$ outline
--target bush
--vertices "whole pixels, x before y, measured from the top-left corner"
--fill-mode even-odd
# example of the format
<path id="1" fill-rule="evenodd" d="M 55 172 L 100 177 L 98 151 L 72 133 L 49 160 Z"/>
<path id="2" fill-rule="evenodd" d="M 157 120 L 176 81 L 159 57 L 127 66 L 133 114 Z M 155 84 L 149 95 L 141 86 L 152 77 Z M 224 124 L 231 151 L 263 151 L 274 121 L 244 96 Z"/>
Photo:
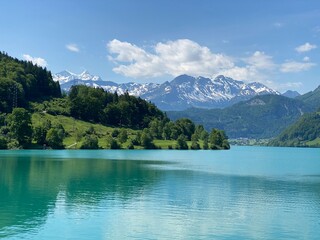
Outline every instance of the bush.
<path id="1" fill-rule="evenodd" d="M 98 140 L 97 136 L 92 134 L 90 135 L 86 135 L 84 139 L 84 141 L 81 146 L 80 148 L 83 149 L 99 149 Z"/>
<path id="2" fill-rule="evenodd" d="M 121 145 L 116 141 L 118 140 L 113 139 L 112 137 L 109 142 L 110 149 L 120 149 L 121 147 Z"/>
<path id="3" fill-rule="evenodd" d="M 7 141 L 5 137 L 1 136 L 0 139 L 0 149 L 7 149 L 8 148 L 7 143 Z"/>
<path id="4" fill-rule="evenodd" d="M 188 146 L 186 140 L 187 139 L 185 135 L 182 134 L 178 137 L 177 142 L 176 149 L 185 150 L 189 149 L 188 148 Z"/>

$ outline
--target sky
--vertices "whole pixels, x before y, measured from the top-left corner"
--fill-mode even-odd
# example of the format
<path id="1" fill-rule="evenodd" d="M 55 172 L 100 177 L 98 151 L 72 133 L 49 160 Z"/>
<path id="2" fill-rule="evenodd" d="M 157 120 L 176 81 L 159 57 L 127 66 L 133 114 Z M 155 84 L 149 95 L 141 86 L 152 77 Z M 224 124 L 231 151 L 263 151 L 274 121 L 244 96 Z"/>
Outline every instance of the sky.
<path id="1" fill-rule="evenodd" d="M 313 90 L 320 85 L 320 4 L 319 0 L 201 0 L 80 0 L 1 0 L 0 5 L 0 51 L 6 52 L 11 56 L 33 62 L 55 73 L 65 70 L 78 73 L 88 70 L 91 74 L 99 75 L 102 79 L 119 83 L 132 81 L 139 82 L 155 82 L 159 83 L 172 80 L 176 76 L 184 74 L 214 78 L 220 74 L 247 82 L 260 82 L 281 92 L 291 89 L 303 93 Z"/>

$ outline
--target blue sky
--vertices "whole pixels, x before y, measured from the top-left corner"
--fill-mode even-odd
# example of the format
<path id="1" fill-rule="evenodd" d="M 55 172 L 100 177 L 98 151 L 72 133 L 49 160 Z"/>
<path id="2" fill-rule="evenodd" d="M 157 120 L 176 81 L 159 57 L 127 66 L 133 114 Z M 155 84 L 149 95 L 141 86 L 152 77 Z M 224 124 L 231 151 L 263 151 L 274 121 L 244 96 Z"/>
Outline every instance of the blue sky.
<path id="1" fill-rule="evenodd" d="M 0 3 L 1 8 L 0 21 L 0 49 L 17 58 L 29 60 L 46 67 L 54 73 L 64 70 L 79 73 L 85 70 L 100 76 L 105 80 L 120 82 L 136 81 L 141 82 L 163 82 L 183 73 L 195 76 L 215 77 L 220 74 L 248 82 L 259 81 L 282 92 L 288 89 L 296 90 L 302 93 L 315 89 L 320 83 L 320 1 L 316 0 L 223 0 L 164 0 L 160 1 L 144 0 L 51 0 L 32 0 L 28 1 L 18 0 L 5 0 Z"/>

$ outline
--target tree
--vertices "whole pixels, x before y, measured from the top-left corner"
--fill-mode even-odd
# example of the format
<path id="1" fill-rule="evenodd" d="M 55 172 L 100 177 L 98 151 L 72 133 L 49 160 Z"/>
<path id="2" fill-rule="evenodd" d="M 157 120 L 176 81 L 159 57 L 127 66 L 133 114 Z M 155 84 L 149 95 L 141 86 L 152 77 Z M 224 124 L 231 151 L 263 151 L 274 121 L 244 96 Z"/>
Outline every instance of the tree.
<path id="1" fill-rule="evenodd" d="M 195 129 L 195 125 L 190 119 L 184 118 L 180 118 L 182 119 L 178 119 L 175 123 L 177 127 L 179 130 L 179 134 L 183 134 L 188 139 L 186 140 L 191 140 L 191 135 L 194 133 Z"/>
<path id="2" fill-rule="evenodd" d="M 50 120 L 46 120 L 42 122 L 41 122 L 33 127 L 33 138 L 37 143 L 42 145 L 46 143 L 46 136 L 48 131 L 51 127 L 51 122 Z"/>
<path id="3" fill-rule="evenodd" d="M 185 150 L 189 149 L 188 148 L 187 141 L 186 143 L 187 139 L 186 136 L 182 134 L 178 137 L 177 142 L 176 149 Z"/>
<path id="4" fill-rule="evenodd" d="M 197 134 L 193 134 L 191 137 L 191 141 L 192 141 L 191 145 L 191 149 L 196 150 L 200 149 L 200 146 L 198 142 L 198 138 Z"/>
<path id="5" fill-rule="evenodd" d="M 110 137 L 109 142 L 110 149 L 120 149 L 121 147 L 121 146 L 117 141 L 116 139 L 112 138 L 111 139 Z"/>
<path id="6" fill-rule="evenodd" d="M 119 134 L 118 138 L 120 142 L 121 143 L 125 143 L 126 142 L 128 138 L 128 134 L 126 129 L 121 129 L 120 133 Z"/>
<path id="7" fill-rule="evenodd" d="M 205 137 L 203 140 L 203 149 L 206 150 L 209 148 L 208 137 Z"/>
<path id="8" fill-rule="evenodd" d="M 93 134 L 87 134 L 86 136 L 85 134 L 84 140 L 80 148 L 83 149 L 99 149 L 98 140 L 97 136 Z"/>
<path id="9" fill-rule="evenodd" d="M 7 143 L 7 139 L 5 137 L 1 136 L 0 137 L 0 149 L 7 149 L 8 148 Z"/>
<path id="10" fill-rule="evenodd" d="M 63 134 L 62 136 L 61 131 L 59 134 L 59 129 L 55 128 L 50 128 L 52 129 L 49 129 L 46 135 L 46 141 L 48 145 L 49 146 L 53 149 L 62 149 L 64 148 L 63 141 Z"/>
<path id="11" fill-rule="evenodd" d="M 146 129 L 145 128 L 141 135 L 141 145 L 146 149 L 155 149 L 156 147 L 153 142 L 153 140 L 152 136 L 148 130 Z"/>
<path id="12" fill-rule="evenodd" d="M 15 108 L 12 113 L 8 116 L 7 121 L 8 121 L 8 125 L 11 137 L 17 140 L 20 146 L 24 147 L 29 144 L 31 143 L 32 135 L 31 115 L 28 112 L 28 111 L 23 108 Z"/>

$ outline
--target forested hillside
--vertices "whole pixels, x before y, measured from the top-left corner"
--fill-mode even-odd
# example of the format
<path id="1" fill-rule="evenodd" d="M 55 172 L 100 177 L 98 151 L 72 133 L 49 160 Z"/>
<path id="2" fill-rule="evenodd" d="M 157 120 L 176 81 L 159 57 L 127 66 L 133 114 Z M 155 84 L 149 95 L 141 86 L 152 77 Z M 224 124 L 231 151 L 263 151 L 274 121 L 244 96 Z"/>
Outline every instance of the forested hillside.
<path id="1" fill-rule="evenodd" d="M 269 145 L 276 146 L 284 146 L 307 147 L 320 147 L 320 108 L 318 112 L 306 114 L 299 119 L 296 123 L 289 127 L 285 130 L 277 137 L 269 143 Z"/>
<path id="2" fill-rule="evenodd" d="M 59 83 L 53 81 L 51 74 L 46 68 L 42 68 L 27 61 L 22 61 L 18 59 L 10 57 L 6 53 L 0 52 L 0 112 L 10 113 L 13 107 L 26 107 L 29 101 L 36 101 L 47 98 L 54 97 L 60 97 L 61 93 Z"/>
<path id="3" fill-rule="evenodd" d="M 296 97 L 296 99 L 300 100 L 311 106 L 313 108 L 313 112 L 314 111 L 320 107 L 320 86 L 319 86 L 313 91 L 311 91 L 307 93 L 300 96 Z"/>
<path id="4" fill-rule="evenodd" d="M 177 119 L 183 117 L 191 118 L 195 123 L 203 125 L 206 129 L 217 128 L 224 130 L 230 138 L 253 138 L 257 139 L 275 137 L 288 126 L 294 123 L 302 115 L 307 112 L 311 112 L 313 108 L 303 102 L 296 99 L 291 99 L 283 96 L 275 95 L 265 95 L 255 97 L 247 101 L 241 102 L 225 109 L 213 109 L 209 110 L 201 109 L 189 109 L 185 111 L 177 112 L 166 112 L 171 119 Z"/>

